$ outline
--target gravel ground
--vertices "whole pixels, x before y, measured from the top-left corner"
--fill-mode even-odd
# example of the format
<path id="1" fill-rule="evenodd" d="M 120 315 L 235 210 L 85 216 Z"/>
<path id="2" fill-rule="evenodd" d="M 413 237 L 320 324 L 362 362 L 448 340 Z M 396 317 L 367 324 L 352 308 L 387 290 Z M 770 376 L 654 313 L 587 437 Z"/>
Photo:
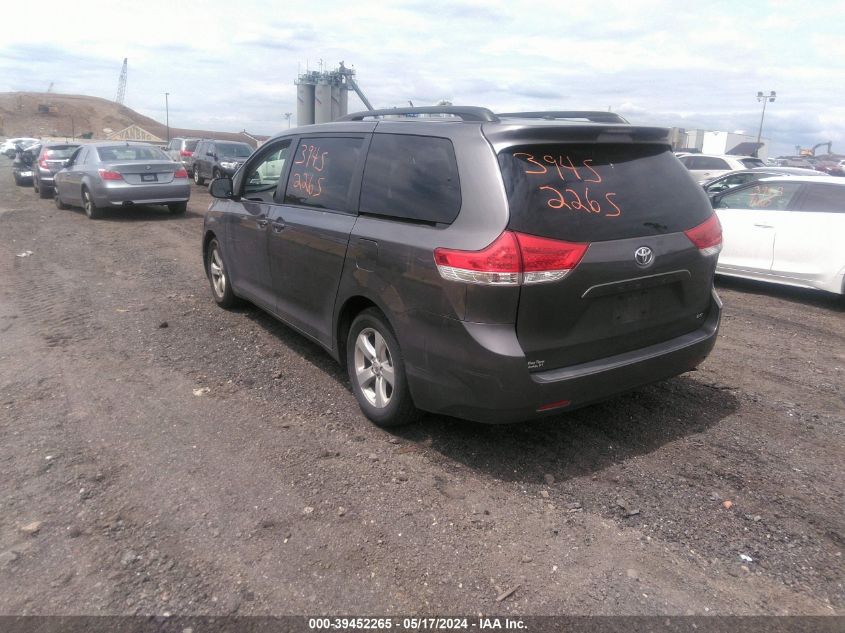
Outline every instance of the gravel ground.
<path id="1" fill-rule="evenodd" d="M 845 302 L 832 296 L 735 281 L 718 283 L 726 308 L 717 348 L 700 370 L 558 418 L 494 428 L 431 415 L 415 426 L 388 432 L 372 426 L 359 412 L 343 372 L 322 350 L 251 306 L 227 313 L 214 305 L 203 273 L 200 252 L 202 216 L 210 198 L 197 187 L 186 217 L 174 217 L 159 209 L 115 212 L 102 221 L 88 221 L 79 209 L 62 211 L 12 182 L 9 161 L 1 160 L 0 176 L 0 614 L 457 614 L 845 614 L 844 422 Z"/>

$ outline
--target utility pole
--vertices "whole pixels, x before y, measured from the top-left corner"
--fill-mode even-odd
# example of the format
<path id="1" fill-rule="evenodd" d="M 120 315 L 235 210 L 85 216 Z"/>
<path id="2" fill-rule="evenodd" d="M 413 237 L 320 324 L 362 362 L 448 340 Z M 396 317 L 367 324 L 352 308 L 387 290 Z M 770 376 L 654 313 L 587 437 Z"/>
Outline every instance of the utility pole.
<path id="1" fill-rule="evenodd" d="M 167 139 L 168 144 L 170 140 L 169 115 L 169 103 L 168 101 L 169 93 L 165 91 L 166 113 L 166 117 Z"/>
<path id="2" fill-rule="evenodd" d="M 292 114 L 291 112 L 288 112 L 284 113 L 285 118 L 287 121 L 287 126 L 289 130 L 290 128 L 290 121 Z"/>
<path id="3" fill-rule="evenodd" d="M 774 102 L 776 98 L 776 91 L 771 91 L 769 95 L 764 95 L 762 91 L 758 91 L 757 96 L 758 103 L 762 101 L 763 105 L 757 139 L 757 148 L 754 152 L 754 157 L 758 156 L 761 138 L 766 107 L 767 102 Z"/>

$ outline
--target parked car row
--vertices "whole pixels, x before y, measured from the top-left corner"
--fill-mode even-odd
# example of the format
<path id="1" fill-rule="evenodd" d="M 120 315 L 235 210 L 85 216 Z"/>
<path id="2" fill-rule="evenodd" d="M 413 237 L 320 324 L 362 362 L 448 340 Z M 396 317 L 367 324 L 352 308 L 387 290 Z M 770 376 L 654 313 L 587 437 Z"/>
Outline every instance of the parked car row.
<path id="1" fill-rule="evenodd" d="M 173 138 L 165 150 L 172 159 L 181 163 L 197 185 L 204 185 L 207 180 L 227 176 L 232 176 L 251 154 L 254 150 L 248 143 L 213 139 L 185 138 Z"/>
<path id="2" fill-rule="evenodd" d="M 65 209 L 71 206 L 82 207 L 88 217 L 94 219 L 101 217 L 107 209 L 122 208 L 140 205 L 165 205 L 173 214 L 186 212 L 191 189 L 187 170 L 157 147 L 146 143 L 109 141 L 82 145 L 73 143 L 38 143 L 26 148 L 17 145 L 13 167 L 13 174 L 17 185 L 32 185 L 35 192 L 42 198 L 53 197 L 58 208 Z"/>
<path id="3" fill-rule="evenodd" d="M 369 419 L 381 426 L 407 423 L 421 410 L 490 423 L 523 420 L 574 409 L 695 368 L 712 350 L 720 323 L 721 303 L 712 284 L 716 273 L 845 293 L 845 180 L 738 160 L 741 168 L 699 186 L 690 174 L 695 163 L 673 156 L 665 129 L 635 126 L 610 113 L 536 112 L 497 114 L 480 107 L 436 107 L 362 112 L 332 123 L 287 130 L 253 152 L 249 145 L 206 139 L 173 139 L 178 162 L 156 147 L 141 143 L 95 143 L 75 148 L 53 178 L 56 206 L 79 205 L 94 219 L 106 208 L 140 204 L 167 204 L 174 213 L 184 212 L 190 192 L 189 171 L 198 185 L 210 177 L 212 201 L 203 223 L 202 255 L 214 302 L 226 309 L 246 299 L 325 348 L 346 369 L 358 404 Z M 452 125 L 419 116 L 436 112 L 454 118 Z"/>

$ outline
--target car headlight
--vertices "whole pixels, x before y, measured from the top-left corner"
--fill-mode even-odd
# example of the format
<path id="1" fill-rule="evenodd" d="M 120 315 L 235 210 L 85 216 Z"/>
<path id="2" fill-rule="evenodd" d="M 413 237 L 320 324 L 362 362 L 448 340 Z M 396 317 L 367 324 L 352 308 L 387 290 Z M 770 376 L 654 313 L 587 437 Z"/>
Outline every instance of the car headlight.
<path id="1" fill-rule="evenodd" d="M 220 164 L 224 169 L 235 170 L 239 167 L 237 162 L 221 162 Z"/>

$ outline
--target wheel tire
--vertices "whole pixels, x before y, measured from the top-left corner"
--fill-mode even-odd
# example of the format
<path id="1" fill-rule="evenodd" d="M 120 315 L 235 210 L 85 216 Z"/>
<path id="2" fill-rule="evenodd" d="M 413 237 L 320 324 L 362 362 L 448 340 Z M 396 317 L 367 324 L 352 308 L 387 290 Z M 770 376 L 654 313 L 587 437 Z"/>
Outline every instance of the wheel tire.
<path id="1" fill-rule="evenodd" d="M 222 308 L 227 309 L 234 307 L 238 303 L 238 299 L 235 295 L 232 288 L 218 240 L 214 237 L 209 244 L 207 249 L 205 265 L 206 273 L 210 283 L 213 297 L 216 303 Z"/>
<path id="2" fill-rule="evenodd" d="M 420 414 L 414 405 L 408 386 L 402 354 L 396 337 L 383 314 L 375 308 L 369 308 L 358 314 L 352 323 L 347 339 L 346 350 L 347 369 L 353 392 L 363 413 L 376 425 L 382 427 L 392 427 L 411 423 L 417 420 Z"/>
<path id="3" fill-rule="evenodd" d="M 47 187 L 40 183 L 40 181 L 34 178 L 34 187 L 36 191 L 41 199 L 47 199 L 52 197 L 52 191 L 50 187 Z"/>
<path id="4" fill-rule="evenodd" d="M 193 179 L 196 184 L 202 186 L 205 182 L 205 180 L 200 174 L 198 166 L 195 165 L 193 169 Z"/>
<path id="5" fill-rule="evenodd" d="M 170 213 L 175 215 L 182 214 L 186 213 L 187 209 L 187 202 L 181 202 L 179 203 L 172 203 L 167 205 Z"/>
<path id="6" fill-rule="evenodd" d="M 213 174 L 213 179 L 217 179 L 222 177 L 222 174 L 219 169 L 215 168 L 214 167 Z"/>
<path id="7" fill-rule="evenodd" d="M 54 189 L 54 202 L 57 209 L 61 210 L 65 210 L 69 208 L 68 205 L 63 202 L 60 197 L 57 189 Z"/>
<path id="8" fill-rule="evenodd" d="M 87 188 L 82 188 L 82 196 L 83 208 L 86 214 L 89 219 L 99 219 L 103 217 L 103 211 L 101 208 L 97 207 L 90 192 Z"/>

